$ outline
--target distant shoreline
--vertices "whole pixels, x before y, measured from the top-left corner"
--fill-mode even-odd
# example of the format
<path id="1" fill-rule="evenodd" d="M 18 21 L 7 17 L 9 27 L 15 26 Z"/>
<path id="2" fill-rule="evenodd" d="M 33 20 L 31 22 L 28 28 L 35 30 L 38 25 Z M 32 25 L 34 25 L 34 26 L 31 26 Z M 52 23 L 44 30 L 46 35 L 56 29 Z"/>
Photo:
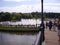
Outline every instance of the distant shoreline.
<path id="1" fill-rule="evenodd" d="M 39 28 L 35 27 L 1 27 L 0 25 L 0 31 L 7 32 L 38 32 L 39 30 Z"/>

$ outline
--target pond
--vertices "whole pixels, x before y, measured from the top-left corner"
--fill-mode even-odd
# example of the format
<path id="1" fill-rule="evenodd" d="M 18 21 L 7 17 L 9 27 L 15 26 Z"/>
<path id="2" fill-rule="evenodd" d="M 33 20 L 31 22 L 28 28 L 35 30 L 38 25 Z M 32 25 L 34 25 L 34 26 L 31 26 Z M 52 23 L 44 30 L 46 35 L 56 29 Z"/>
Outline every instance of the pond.
<path id="1" fill-rule="evenodd" d="M 35 42 L 37 37 L 38 33 L 30 33 L 18 32 L 0 32 L 0 45 L 34 45 Z"/>

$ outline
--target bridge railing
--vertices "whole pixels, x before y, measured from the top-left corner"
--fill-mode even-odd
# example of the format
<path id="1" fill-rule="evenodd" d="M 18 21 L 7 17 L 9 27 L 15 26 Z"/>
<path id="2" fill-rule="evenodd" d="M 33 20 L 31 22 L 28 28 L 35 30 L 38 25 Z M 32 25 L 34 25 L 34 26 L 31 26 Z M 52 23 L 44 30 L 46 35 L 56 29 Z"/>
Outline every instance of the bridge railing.
<path id="1" fill-rule="evenodd" d="M 42 45 L 43 42 L 45 42 L 44 30 L 44 27 L 42 25 L 39 30 L 39 32 L 36 40 L 34 45 Z M 44 43 L 44 45 L 45 45 L 45 44 Z"/>

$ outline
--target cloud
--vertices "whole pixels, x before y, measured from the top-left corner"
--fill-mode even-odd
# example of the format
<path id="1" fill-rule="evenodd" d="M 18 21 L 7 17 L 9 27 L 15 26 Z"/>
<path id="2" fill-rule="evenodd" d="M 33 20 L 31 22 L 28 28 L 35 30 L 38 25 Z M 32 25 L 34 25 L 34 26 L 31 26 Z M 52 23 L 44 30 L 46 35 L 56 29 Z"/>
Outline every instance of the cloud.
<path id="1" fill-rule="evenodd" d="M 38 4 L 28 5 L 23 5 L 12 7 L 0 7 L 0 13 L 1 11 L 8 12 L 20 12 L 24 13 L 29 12 L 37 12 L 35 11 L 41 12 L 41 6 L 38 2 Z M 60 3 L 44 3 L 44 12 L 59 12 L 60 14 Z"/>
<path id="2" fill-rule="evenodd" d="M 60 12 L 60 7 L 48 6 L 44 6 L 44 12 Z"/>
<path id="3" fill-rule="evenodd" d="M 12 7 L 0 7 L 0 11 L 9 12 L 24 12 L 22 13 L 31 12 L 40 11 L 41 9 L 39 5 L 40 4 L 35 4 L 37 5 L 24 5 Z"/>
<path id="4" fill-rule="evenodd" d="M 60 14 L 60 3 L 44 3 L 44 12 L 59 12 Z"/>
<path id="5" fill-rule="evenodd" d="M 52 6 L 60 6 L 60 3 L 44 3 L 45 6 L 49 6 L 47 5 Z"/>
<path id="6" fill-rule="evenodd" d="M 2 0 L 5 1 L 11 1 L 16 2 L 27 1 L 32 1 L 30 0 Z"/>

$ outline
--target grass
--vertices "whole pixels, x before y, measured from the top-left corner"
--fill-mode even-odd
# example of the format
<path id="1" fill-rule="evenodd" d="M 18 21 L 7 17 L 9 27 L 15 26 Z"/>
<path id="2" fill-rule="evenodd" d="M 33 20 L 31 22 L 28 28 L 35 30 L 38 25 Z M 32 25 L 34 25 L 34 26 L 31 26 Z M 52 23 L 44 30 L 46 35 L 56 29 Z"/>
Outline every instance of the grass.
<path id="1" fill-rule="evenodd" d="M 23 31 L 27 30 L 25 31 L 30 30 L 39 30 L 39 28 L 37 27 L 10 27 L 4 26 L 0 26 L 0 30 L 25 30 Z"/>

